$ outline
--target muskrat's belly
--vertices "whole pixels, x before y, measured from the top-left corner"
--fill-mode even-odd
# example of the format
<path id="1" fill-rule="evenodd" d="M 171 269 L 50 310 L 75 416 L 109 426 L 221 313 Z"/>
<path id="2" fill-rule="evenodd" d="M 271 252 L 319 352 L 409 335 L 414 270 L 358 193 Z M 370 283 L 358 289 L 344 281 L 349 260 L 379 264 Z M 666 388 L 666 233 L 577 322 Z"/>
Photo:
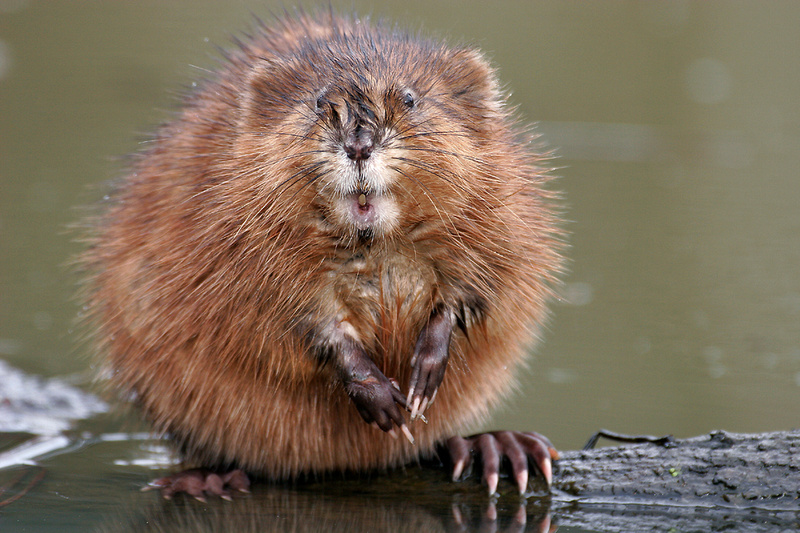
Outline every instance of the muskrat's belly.
<path id="1" fill-rule="evenodd" d="M 515 363 L 519 356 L 519 347 L 500 343 L 491 351 L 482 336 L 474 335 L 468 342 L 459 334 L 451 346 L 451 362 L 435 402 L 426 413 L 428 424 L 419 420 L 407 423 L 415 439 L 414 446 L 401 437 L 396 439 L 363 421 L 341 385 L 334 379 L 332 369 L 322 368 L 312 379 L 300 380 L 237 375 L 217 375 L 217 379 L 205 381 L 189 396 L 208 400 L 190 405 L 169 394 L 158 395 L 161 412 L 150 412 L 151 418 L 170 419 L 166 425 L 186 454 L 189 461 L 199 466 L 234 464 L 256 474 L 275 479 L 290 478 L 303 473 L 323 473 L 329 471 L 364 470 L 396 466 L 433 454 L 436 444 L 453 435 L 472 430 L 488 416 L 489 410 L 513 388 Z M 402 373 L 400 390 L 406 390 L 407 371 Z M 280 354 L 287 357 L 298 354 Z"/>

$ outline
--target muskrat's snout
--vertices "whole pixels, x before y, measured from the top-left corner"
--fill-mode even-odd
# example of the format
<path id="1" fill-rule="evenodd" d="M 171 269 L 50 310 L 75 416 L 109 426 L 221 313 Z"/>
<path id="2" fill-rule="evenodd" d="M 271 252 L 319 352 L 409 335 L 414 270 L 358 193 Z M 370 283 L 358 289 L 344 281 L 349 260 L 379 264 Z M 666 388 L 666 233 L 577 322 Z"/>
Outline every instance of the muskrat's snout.
<path id="1" fill-rule="evenodd" d="M 334 115 L 337 120 L 333 121 L 331 130 L 333 134 L 334 154 L 329 160 L 331 170 L 319 184 L 322 195 L 328 197 L 332 211 L 331 219 L 354 234 L 365 235 L 367 231 L 370 236 L 383 235 L 399 224 L 399 212 L 391 188 L 396 179 L 396 173 L 389 166 L 390 156 L 387 152 L 386 139 L 376 111 L 363 102 L 346 100 L 337 106 L 331 103 L 331 110 L 345 110 Z"/>
<path id="2" fill-rule="evenodd" d="M 380 132 L 381 125 L 376 124 L 375 113 L 371 110 L 359 112 L 353 112 L 352 106 L 348 106 L 349 119 L 339 124 L 335 139 L 337 153 L 336 157 L 337 168 L 333 175 L 337 189 L 341 195 L 355 194 L 360 200 L 360 205 L 364 206 L 364 199 L 360 195 L 385 194 L 393 179 L 387 165 L 387 157 Z"/>
<path id="3" fill-rule="evenodd" d="M 358 163 L 369 158 L 372 153 L 375 142 L 374 137 L 375 135 L 371 128 L 365 127 L 358 125 L 354 130 L 345 137 L 343 144 L 343 148 L 348 158 Z"/>

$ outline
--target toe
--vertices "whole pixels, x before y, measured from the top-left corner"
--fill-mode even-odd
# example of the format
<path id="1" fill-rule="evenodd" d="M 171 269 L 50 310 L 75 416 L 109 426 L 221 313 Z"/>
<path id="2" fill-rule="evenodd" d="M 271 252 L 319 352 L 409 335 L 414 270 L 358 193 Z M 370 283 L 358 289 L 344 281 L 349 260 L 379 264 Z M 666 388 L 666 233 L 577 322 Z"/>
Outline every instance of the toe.
<path id="1" fill-rule="evenodd" d="M 469 467 L 472 459 L 470 451 L 470 446 L 467 439 L 459 436 L 450 438 L 446 441 L 445 445 L 453 464 L 453 473 L 452 477 L 453 481 L 457 481 L 461 476 L 465 469 Z"/>
<path id="2" fill-rule="evenodd" d="M 538 470 L 541 472 L 547 483 L 550 488 L 552 481 L 552 456 L 557 453 L 548 440 L 538 434 L 524 433 L 519 433 L 519 443 Z"/>
<path id="3" fill-rule="evenodd" d="M 518 487 L 520 494 L 524 493 L 527 487 L 529 474 L 528 469 L 528 458 L 525 450 L 515 437 L 514 433 L 506 431 L 495 433 L 499 446 L 501 455 L 506 456 L 511 464 L 512 472 Z"/>
<path id="4" fill-rule="evenodd" d="M 481 456 L 483 467 L 483 477 L 489 488 L 490 495 L 496 493 L 497 488 L 499 481 L 499 474 L 501 457 L 496 438 L 489 433 L 478 436 L 476 443 L 476 447 Z"/>

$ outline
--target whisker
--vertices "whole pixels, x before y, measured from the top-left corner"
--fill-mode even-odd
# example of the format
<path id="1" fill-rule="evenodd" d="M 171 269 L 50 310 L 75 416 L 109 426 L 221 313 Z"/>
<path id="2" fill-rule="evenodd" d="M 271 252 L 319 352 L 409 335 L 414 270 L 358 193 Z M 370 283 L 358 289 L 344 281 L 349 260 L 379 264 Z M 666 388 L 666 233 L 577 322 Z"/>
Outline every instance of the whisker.
<path id="1" fill-rule="evenodd" d="M 325 172 L 317 174 L 313 177 L 305 182 L 290 198 L 290 200 L 294 198 L 298 194 L 305 188 L 313 184 L 314 182 L 328 174 L 328 172 Z M 306 173 L 303 177 L 307 176 L 317 169 L 313 169 Z M 295 181 L 299 181 L 299 179 Z"/>
<path id="2" fill-rule="evenodd" d="M 236 232 L 230 240 L 235 241 L 238 237 L 250 224 L 255 219 L 263 215 L 266 210 L 275 205 L 276 201 L 276 194 L 282 187 L 290 187 L 317 171 L 324 163 L 319 162 L 296 172 L 273 188 L 268 195 L 269 201 L 263 205 L 260 209 L 252 211 L 242 223 L 238 227 Z M 294 199 L 297 194 L 324 174 L 318 174 L 293 193 L 286 201 L 287 205 Z M 249 203 L 254 203 L 259 201 L 260 197 L 254 197 Z"/>
<path id="3" fill-rule="evenodd" d="M 213 190 L 222 188 L 242 178 L 243 174 L 237 174 L 227 179 L 213 183 L 201 190 L 195 193 L 189 197 L 190 200 L 195 199 L 205 194 L 209 194 Z M 270 161 L 271 164 L 280 163 L 294 159 L 296 159 L 315 154 L 327 153 L 329 151 L 322 149 L 308 150 L 290 154 Z M 298 174 L 294 174 L 274 187 L 271 193 L 275 192 L 292 179 Z M 318 166 L 323 164 L 322 162 L 316 162 L 312 164 Z M 298 172 L 303 173 L 302 170 Z"/>
<path id="4" fill-rule="evenodd" d="M 450 227 L 460 242 L 461 240 L 460 234 L 456 226 L 451 217 L 444 208 L 441 203 L 427 186 L 415 177 L 408 173 L 397 167 L 390 167 L 390 168 L 413 182 L 423 190 L 423 192 L 429 200 L 436 211 L 439 218 L 445 225 Z M 442 209 L 444 210 L 447 220 L 442 215 Z"/>
<path id="5" fill-rule="evenodd" d="M 422 137 L 433 136 L 448 136 L 469 138 L 473 136 L 464 132 L 456 132 L 442 131 L 433 130 L 429 131 L 419 132 L 413 134 L 400 136 L 394 136 L 392 140 L 398 140 L 403 141 Z"/>
<path id="6" fill-rule="evenodd" d="M 305 134 L 280 131 L 272 131 L 268 130 L 260 131 L 255 131 L 245 130 L 240 133 L 258 136 L 282 136 L 295 138 L 301 141 L 306 140 L 313 140 L 323 142 L 324 138 L 318 134 Z M 222 138 L 222 135 L 215 135 L 213 136 Z"/>
<path id="7" fill-rule="evenodd" d="M 299 170 L 286 179 L 275 186 L 270 193 L 273 195 L 285 186 L 289 187 L 311 174 L 315 172 L 324 165 L 324 162 L 317 162 Z"/>
<path id="8" fill-rule="evenodd" d="M 435 148 L 429 148 L 412 146 L 404 147 L 404 150 L 425 152 L 443 155 L 447 155 L 468 160 L 488 167 L 489 168 L 496 168 L 496 166 L 479 157 Z"/>
<path id="9" fill-rule="evenodd" d="M 330 153 L 330 151 L 326 149 L 314 149 L 312 150 L 307 150 L 286 155 L 283 157 L 276 159 L 271 159 L 270 162 L 272 164 L 280 163 L 284 162 L 288 160 L 295 159 L 314 154 L 319 154 Z"/>
<path id="10" fill-rule="evenodd" d="M 401 161 L 420 170 L 423 170 L 449 184 L 464 193 L 468 193 L 469 189 L 459 184 L 453 179 L 447 177 L 443 174 L 448 174 L 453 178 L 458 178 L 458 175 L 453 171 L 442 169 L 441 168 L 426 162 L 399 156 L 395 156 L 394 159 Z"/>
<path id="11" fill-rule="evenodd" d="M 459 189 L 466 195 L 470 194 L 470 190 L 459 184 L 453 179 L 449 179 L 442 173 L 446 173 L 454 178 L 458 178 L 458 174 L 452 171 L 442 169 L 431 164 L 408 158 L 400 157 L 395 157 L 396 160 L 402 161 L 411 166 L 417 168 L 445 181 L 454 187 Z M 482 191 L 483 195 L 487 196 L 493 201 L 500 206 L 506 206 L 506 199 L 523 191 L 523 185 L 516 190 L 512 191 L 503 198 L 500 198 L 491 191 L 487 189 Z M 525 227 L 530 229 L 528 225 L 519 215 L 515 210 L 509 208 L 508 213 L 515 219 Z M 503 217 L 498 217 L 499 221 L 510 230 L 514 231 Z M 418 181 L 410 175 L 395 169 L 398 172 L 421 185 Z"/>
<path id="12" fill-rule="evenodd" d="M 398 129 L 396 133 L 398 136 L 403 135 L 410 131 L 423 127 L 432 121 L 432 119 L 422 120 L 424 121 L 415 122 L 409 121 L 405 128 Z M 391 127 L 395 127 L 400 122 L 399 118 L 389 125 Z M 401 118 L 405 116 L 404 114 Z"/>

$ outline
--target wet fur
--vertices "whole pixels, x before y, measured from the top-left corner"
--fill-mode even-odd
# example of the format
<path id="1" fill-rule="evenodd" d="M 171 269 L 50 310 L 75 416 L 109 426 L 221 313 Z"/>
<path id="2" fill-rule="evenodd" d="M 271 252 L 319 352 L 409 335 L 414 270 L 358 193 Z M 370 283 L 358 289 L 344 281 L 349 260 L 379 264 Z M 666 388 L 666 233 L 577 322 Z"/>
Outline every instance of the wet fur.
<path id="1" fill-rule="evenodd" d="M 557 221 L 542 159 L 532 151 L 531 138 L 514 122 L 490 65 L 473 49 L 455 49 L 360 20 L 326 16 L 286 18 L 272 28 L 262 27 L 227 55 L 219 72 L 188 97 L 180 116 L 161 128 L 149 149 L 138 155 L 99 219 L 83 262 L 89 274 L 87 304 L 114 387 L 134 396 L 157 431 L 170 433 L 191 462 L 201 466 L 235 465 L 271 479 L 336 470 L 361 470 L 399 465 L 431 453 L 437 442 L 478 425 L 515 384 L 518 370 L 543 318 L 561 263 Z M 426 412 L 429 423 L 411 422 L 416 446 L 372 428 L 361 419 L 332 368 L 319 337 L 335 316 L 345 321 L 384 374 L 408 391 L 414 342 L 437 304 L 454 308 L 459 326 L 453 334 L 448 368 L 434 405 Z M 332 204 L 346 192 L 335 189 L 343 119 L 321 109 L 330 104 L 344 110 L 348 104 L 367 106 L 374 117 L 384 169 L 391 169 L 389 193 L 397 210 L 395 222 L 362 231 L 343 220 Z M 416 107 L 405 105 L 410 90 Z"/>

